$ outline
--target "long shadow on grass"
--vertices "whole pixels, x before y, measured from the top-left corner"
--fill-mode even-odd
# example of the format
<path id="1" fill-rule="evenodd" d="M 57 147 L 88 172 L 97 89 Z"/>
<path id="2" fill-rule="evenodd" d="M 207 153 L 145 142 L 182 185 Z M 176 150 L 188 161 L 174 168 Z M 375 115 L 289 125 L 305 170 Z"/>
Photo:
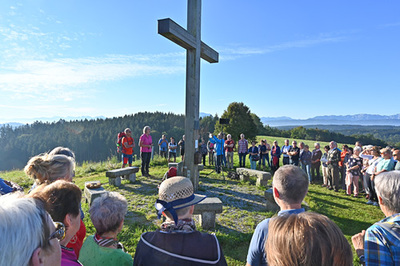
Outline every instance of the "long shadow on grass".
<path id="1" fill-rule="evenodd" d="M 225 256 L 232 258 L 239 261 L 245 262 L 247 254 L 248 248 L 252 235 L 252 233 L 244 233 L 222 226 L 217 226 L 217 230 L 221 231 L 216 235 L 219 241 Z"/>
<path id="2" fill-rule="evenodd" d="M 145 182 L 139 181 L 141 180 L 137 180 L 133 183 L 131 184 L 129 183 L 124 184 L 123 182 L 119 188 L 121 190 L 125 190 L 135 195 L 140 195 L 149 196 L 156 195 L 158 194 L 157 185 L 155 184 L 150 184 Z"/>
<path id="3" fill-rule="evenodd" d="M 261 196 L 248 193 L 239 192 L 234 190 L 215 187 L 210 183 L 210 185 L 206 184 L 205 185 L 203 181 L 201 188 L 206 191 L 203 193 L 209 197 L 216 197 L 220 198 L 224 205 L 232 207 L 236 207 L 248 211 L 256 211 L 254 212 L 266 211 L 265 199 Z"/>
<path id="4" fill-rule="evenodd" d="M 324 196 L 325 198 L 330 196 L 330 195 L 319 193 L 309 192 L 308 195 L 313 201 L 318 202 L 318 207 L 321 203 L 322 206 L 332 207 L 334 206 L 335 207 L 345 209 L 353 208 L 353 207 L 337 203 L 337 202 L 327 200 L 320 197 L 317 197 L 312 194 L 319 194 Z M 320 206 L 318 209 L 322 209 Z M 314 209 L 316 208 L 311 208 Z"/>
<path id="5" fill-rule="evenodd" d="M 355 220 L 349 218 L 345 218 L 336 216 L 333 216 L 327 215 L 330 219 L 336 223 L 345 235 L 353 235 L 365 230 L 372 225 L 371 223 Z"/>

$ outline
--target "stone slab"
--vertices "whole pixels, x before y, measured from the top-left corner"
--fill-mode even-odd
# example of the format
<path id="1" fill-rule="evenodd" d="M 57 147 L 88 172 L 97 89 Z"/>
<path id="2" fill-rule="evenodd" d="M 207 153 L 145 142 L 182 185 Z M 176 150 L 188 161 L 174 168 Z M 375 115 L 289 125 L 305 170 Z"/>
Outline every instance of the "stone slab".
<path id="1" fill-rule="evenodd" d="M 200 202 L 201 203 L 196 204 L 194 210 L 194 214 L 200 214 L 203 212 L 209 212 L 211 211 L 217 213 L 222 213 L 222 206 L 223 206 L 222 202 L 219 198 L 213 197 L 207 197 L 207 198 Z"/>
<path id="2" fill-rule="evenodd" d="M 240 180 L 244 181 L 248 181 L 250 176 L 258 177 L 257 178 L 256 186 L 267 186 L 268 182 L 272 177 L 272 175 L 268 172 L 257 170 L 250 169 L 246 168 L 238 168 L 237 167 L 236 172 L 239 176 Z"/>
<path id="3" fill-rule="evenodd" d="M 88 183 L 87 181 L 85 184 L 84 195 L 86 199 L 86 201 L 89 205 L 90 206 L 94 199 L 95 199 L 103 194 L 107 192 L 103 187 L 96 188 L 94 189 L 90 189 L 86 187 L 86 183 Z"/>

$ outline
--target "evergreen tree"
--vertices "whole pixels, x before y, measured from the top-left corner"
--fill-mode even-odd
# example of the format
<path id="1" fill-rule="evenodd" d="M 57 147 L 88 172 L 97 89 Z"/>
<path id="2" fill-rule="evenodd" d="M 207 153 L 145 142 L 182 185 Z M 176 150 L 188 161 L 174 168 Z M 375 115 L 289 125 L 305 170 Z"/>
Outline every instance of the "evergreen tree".
<path id="1" fill-rule="evenodd" d="M 249 108 L 241 102 L 234 102 L 230 104 L 221 117 L 223 119 L 229 119 L 229 124 L 220 124 L 218 120 L 215 125 L 215 133 L 222 131 L 226 133 L 231 134 L 233 139 L 237 141 L 240 137 L 240 134 L 243 133 L 249 141 L 256 138 L 257 132 L 257 126 L 254 122 Z"/>

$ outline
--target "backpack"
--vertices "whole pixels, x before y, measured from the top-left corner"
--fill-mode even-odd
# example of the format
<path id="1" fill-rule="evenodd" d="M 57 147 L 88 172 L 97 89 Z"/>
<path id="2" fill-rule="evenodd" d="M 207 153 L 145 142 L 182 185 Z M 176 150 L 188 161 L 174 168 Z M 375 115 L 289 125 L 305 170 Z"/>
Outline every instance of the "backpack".
<path id="1" fill-rule="evenodd" d="M 123 137 L 127 137 L 126 136 L 125 132 L 121 131 L 123 132 L 119 132 L 117 136 L 117 144 L 116 142 L 117 149 L 117 153 L 123 152 L 121 151 L 123 150 L 122 141 Z"/>

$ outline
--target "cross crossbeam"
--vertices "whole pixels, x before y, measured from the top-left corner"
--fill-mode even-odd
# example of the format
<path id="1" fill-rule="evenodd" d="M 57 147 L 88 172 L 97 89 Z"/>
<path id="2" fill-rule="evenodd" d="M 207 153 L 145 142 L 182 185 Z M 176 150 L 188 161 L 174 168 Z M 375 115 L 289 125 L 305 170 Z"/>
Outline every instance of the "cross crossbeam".
<path id="1" fill-rule="evenodd" d="M 169 18 L 158 20 L 158 33 L 182 47 L 186 49 L 196 49 L 196 38 L 185 29 L 171 19 Z M 201 58 L 205 60 L 210 63 L 217 63 L 219 59 L 219 54 L 213 49 L 207 45 L 203 42 L 201 42 Z"/>

